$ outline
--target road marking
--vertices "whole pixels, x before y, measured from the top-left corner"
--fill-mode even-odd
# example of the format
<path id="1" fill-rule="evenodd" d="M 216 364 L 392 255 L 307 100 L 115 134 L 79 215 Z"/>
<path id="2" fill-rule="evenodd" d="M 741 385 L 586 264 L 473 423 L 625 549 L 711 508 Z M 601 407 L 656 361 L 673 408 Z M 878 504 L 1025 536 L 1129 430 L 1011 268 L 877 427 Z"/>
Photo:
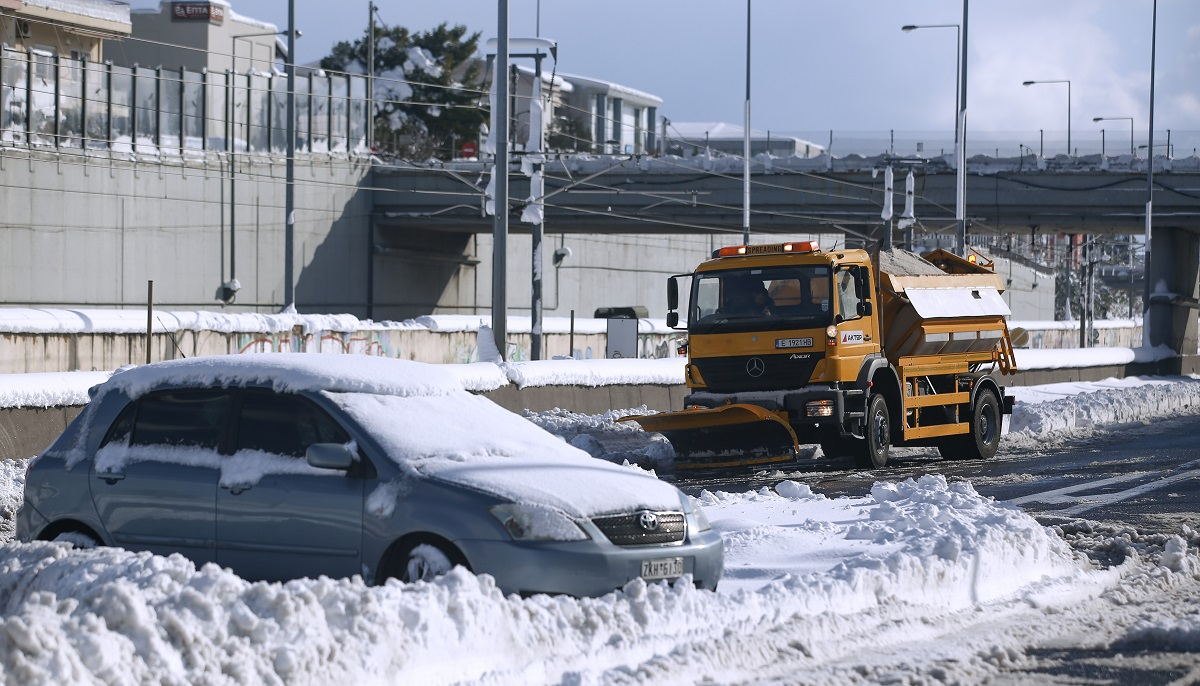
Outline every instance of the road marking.
<path id="1" fill-rule="evenodd" d="M 1077 502 L 1079 497 L 1068 495 L 1077 491 L 1106 486 L 1142 478 L 1152 472 L 1137 472 L 1129 474 L 1076 484 L 1066 487 L 1020 497 L 1009 500 L 1010 503 L 1020 505 L 1031 502 L 1042 502 L 1048 504 L 1056 504 Z"/>
<path id="2" fill-rule="evenodd" d="M 1155 490 L 1168 486 L 1177 482 L 1200 477 L 1200 470 L 1193 470 L 1170 476 L 1116 493 L 1093 496 L 1085 496 L 1089 501 L 1060 511 L 1061 514 L 1073 516 L 1104 506 L 1129 500 Z"/>
<path id="3" fill-rule="evenodd" d="M 1074 506 L 1055 511 L 1056 514 L 1076 516 L 1097 508 L 1126 501 L 1188 479 L 1200 479 L 1200 469 L 1195 469 L 1168 476 L 1121 491 L 1112 493 L 1083 495 L 1069 495 L 1075 492 L 1129 481 L 1146 476 L 1150 472 L 1141 472 L 1077 484 L 1067 487 L 1020 497 L 1007 501 L 1013 504 L 1020 505 L 1031 502 L 1042 502 L 1050 505 L 1076 503 Z M 1194 462 L 1183 466 L 1193 466 Z"/>

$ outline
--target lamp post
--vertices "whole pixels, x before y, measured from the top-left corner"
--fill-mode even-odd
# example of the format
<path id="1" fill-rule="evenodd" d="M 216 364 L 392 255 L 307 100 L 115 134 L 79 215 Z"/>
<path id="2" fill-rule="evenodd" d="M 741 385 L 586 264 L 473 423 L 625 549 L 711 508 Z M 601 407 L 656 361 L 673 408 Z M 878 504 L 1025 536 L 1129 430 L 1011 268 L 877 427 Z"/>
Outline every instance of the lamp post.
<path id="1" fill-rule="evenodd" d="M 1023 86 L 1029 86 L 1037 84 L 1057 84 L 1066 83 L 1068 92 L 1067 125 L 1067 152 L 1068 156 L 1072 156 L 1071 139 L 1071 84 L 1070 80 L 1046 80 L 1034 81 L 1033 80 L 1023 82 Z"/>
<path id="2" fill-rule="evenodd" d="M 905 25 L 900 29 L 907 33 L 920 29 L 947 28 L 954 28 L 956 31 L 956 74 L 955 81 L 956 85 L 955 104 L 955 142 L 958 143 L 960 132 L 959 133 L 958 113 L 961 108 L 960 95 L 961 56 L 959 47 L 961 39 L 961 26 L 958 24 L 937 24 L 933 25 Z"/>
<path id="3" fill-rule="evenodd" d="M 1092 122 L 1098 122 L 1112 120 L 1124 120 L 1129 122 L 1130 126 L 1130 154 L 1135 155 L 1134 142 L 1134 121 L 1133 117 L 1094 117 Z"/>

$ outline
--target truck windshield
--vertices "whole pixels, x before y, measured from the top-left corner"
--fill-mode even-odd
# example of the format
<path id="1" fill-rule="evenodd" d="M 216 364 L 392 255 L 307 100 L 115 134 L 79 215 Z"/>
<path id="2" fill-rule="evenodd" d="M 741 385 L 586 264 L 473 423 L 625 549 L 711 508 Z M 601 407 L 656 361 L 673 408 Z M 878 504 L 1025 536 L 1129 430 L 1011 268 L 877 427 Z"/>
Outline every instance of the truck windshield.
<path id="1" fill-rule="evenodd" d="M 824 327 L 832 322 L 831 291 L 831 273 L 829 265 L 791 265 L 787 266 L 736 269 L 698 273 L 693 280 L 687 329 L 691 333 L 713 333 Z"/>

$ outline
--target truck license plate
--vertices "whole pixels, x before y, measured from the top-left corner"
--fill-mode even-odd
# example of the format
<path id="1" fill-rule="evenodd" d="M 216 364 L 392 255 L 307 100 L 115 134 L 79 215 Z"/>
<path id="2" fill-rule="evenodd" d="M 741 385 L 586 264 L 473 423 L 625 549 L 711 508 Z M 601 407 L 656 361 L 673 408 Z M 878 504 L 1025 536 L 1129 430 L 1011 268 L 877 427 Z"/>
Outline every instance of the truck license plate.
<path id="1" fill-rule="evenodd" d="M 671 558 L 665 558 L 645 560 L 641 561 L 641 569 L 640 576 L 645 579 L 651 580 L 676 578 L 683 574 L 683 557 L 673 557 Z"/>
<path id="2" fill-rule="evenodd" d="M 776 339 L 775 344 L 776 349 L 804 348 L 813 346 L 813 340 L 810 336 L 809 338 Z"/>

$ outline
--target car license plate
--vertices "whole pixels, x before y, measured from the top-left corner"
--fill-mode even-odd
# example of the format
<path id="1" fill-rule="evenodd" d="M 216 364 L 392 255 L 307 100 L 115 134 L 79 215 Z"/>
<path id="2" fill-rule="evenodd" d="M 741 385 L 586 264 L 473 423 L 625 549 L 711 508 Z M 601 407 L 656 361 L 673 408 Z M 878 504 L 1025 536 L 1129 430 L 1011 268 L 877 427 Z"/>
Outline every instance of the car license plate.
<path id="1" fill-rule="evenodd" d="M 810 336 L 809 338 L 776 339 L 775 346 L 778 349 L 813 347 L 813 340 Z"/>
<path id="2" fill-rule="evenodd" d="M 682 576 L 683 572 L 683 557 L 673 557 L 671 558 L 665 558 L 645 560 L 641 561 L 641 571 L 640 576 L 645 579 L 667 579 Z"/>

